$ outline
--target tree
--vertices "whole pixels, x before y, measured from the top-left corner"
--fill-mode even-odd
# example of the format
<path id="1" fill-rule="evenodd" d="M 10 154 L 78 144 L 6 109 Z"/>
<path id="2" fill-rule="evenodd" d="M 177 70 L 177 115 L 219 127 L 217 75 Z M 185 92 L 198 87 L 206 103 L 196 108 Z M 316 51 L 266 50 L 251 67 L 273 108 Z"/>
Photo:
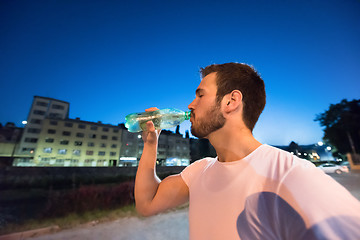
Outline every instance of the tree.
<path id="1" fill-rule="evenodd" d="M 331 104 L 328 110 L 316 116 L 315 121 L 319 121 L 320 125 L 325 128 L 323 129 L 324 133 L 324 141 L 332 145 L 337 149 L 339 153 L 343 154 L 350 153 L 355 153 L 360 151 L 360 99 L 356 100 L 348 101 L 344 98 L 340 103 L 336 104 Z"/>

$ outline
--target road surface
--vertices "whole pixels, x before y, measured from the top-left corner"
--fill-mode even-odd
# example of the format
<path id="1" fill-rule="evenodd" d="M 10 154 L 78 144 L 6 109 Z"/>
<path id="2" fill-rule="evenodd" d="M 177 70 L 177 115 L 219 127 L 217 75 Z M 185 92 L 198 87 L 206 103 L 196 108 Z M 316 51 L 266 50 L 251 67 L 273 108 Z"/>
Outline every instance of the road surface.
<path id="1" fill-rule="evenodd" d="M 52 234 L 31 238 L 33 240 L 77 240 L 82 239 L 93 240 L 97 239 L 112 240 L 166 240 L 181 240 L 188 239 L 188 208 L 170 212 L 147 218 L 129 217 L 116 220 L 116 221 L 92 225 L 82 226 L 73 229 L 65 230 Z M 356 198 L 360 200 L 360 172 L 353 172 L 349 173 L 344 173 L 340 175 L 334 174 L 328 174 L 350 191 Z"/>

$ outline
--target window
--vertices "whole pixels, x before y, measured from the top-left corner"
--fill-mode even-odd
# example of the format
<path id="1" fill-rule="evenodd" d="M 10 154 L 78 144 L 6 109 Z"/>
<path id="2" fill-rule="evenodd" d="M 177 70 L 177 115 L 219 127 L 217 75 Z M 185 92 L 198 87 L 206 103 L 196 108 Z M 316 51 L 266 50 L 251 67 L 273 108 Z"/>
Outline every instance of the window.
<path id="1" fill-rule="evenodd" d="M 93 161 L 93 159 L 85 159 L 85 163 L 88 164 L 92 163 Z"/>
<path id="2" fill-rule="evenodd" d="M 24 152 L 28 152 L 33 153 L 34 152 L 34 148 L 22 148 L 23 153 Z"/>
<path id="3" fill-rule="evenodd" d="M 88 142 L 88 146 L 90 147 L 94 147 L 95 144 L 92 142 Z"/>
<path id="4" fill-rule="evenodd" d="M 82 141 L 75 141 L 74 144 L 76 146 L 82 146 Z"/>
<path id="5" fill-rule="evenodd" d="M 59 149 L 58 151 L 58 155 L 59 154 L 65 155 L 67 153 L 67 149 Z"/>
<path id="6" fill-rule="evenodd" d="M 112 148 L 116 148 L 118 146 L 116 144 L 112 144 L 111 147 Z"/>
<path id="7" fill-rule="evenodd" d="M 55 134 L 56 132 L 56 130 L 54 129 L 48 129 L 48 134 Z"/>
<path id="8" fill-rule="evenodd" d="M 114 134 L 115 133 L 118 133 L 119 131 L 119 129 L 113 129 Z"/>
<path id="9" fill-rule="evenodd" d="M 73 151 L 73 155 L 75 155 L 79 156 L 81 152 L 80 150 L 76 149 L 74 150 Z"/>
<path id="10" fill-rule="evenodd" d="M 63 131 L 62 135 L 65 136 L 70 136 L 71 134 L 71 132 L 67 131 Z"/>
<path id="11" fill-rule="evenodd" d="M 71 163 L 74 164 L 78 164 L 79 160 L 77 159 L 71 159 Z"/>
<path id="12" fill-rule="evenodd" d="M 36 143 L 38 139 L 36 138 L 25 138 L 25 142 Z"/>
<path id="13" fill-rule="evenodd" d="M 103 151 L 99 151 L 98 154 L 100 156 L 104 156 L 105 154 L 105 152 Z"/>
<path id="14" fill-rule="evenodd" d="M 116 140 L 115 141 L 119 139 L 115 136 L 114 137 L 113 135 L 112 140 Z"/>
<path id="15" fill-rule="evenodd" d="M 44 148 L 43 151 L 45 153 L 52 153 L 52 148 L 48 147 L 46 148 Z"/>
<path id="16" fill-rule="evenodd" d="M 31 118 L 30 123 L 35 124 L 41 124 L 42 121 L 39 119 L 32 119 Z"/>
<path id="17" fill-rule="evenodd" d="M 52 105 L 52 109 L 58 109 L 63 110 L 66 108 L 62 105 L 54 104 Z"/>
<path id="18" fill-rule="evenodd" d="M 77 132 L 76 137 L 84 137 L 84 133 L 78 133 Z"/>
<path id="19" fill-rule="evenodd" d="M 86 155 L 93 155 L 93 151 L 86 151 Z"/>
<path id="20" fill-rule="evenodd" d="M 109 130 L 109 128 L 103 128 L 102 131 L 104 132 L 108 132 Z"/>
<path id="21" fill-rule="evenodd" d="M 61 140 L 60 143 L 62 145 L 68 145 L 69 141 L 67 140 Z"/>
<path id="22" fill-rule="evenodd" d="M 91 126 L 90 129 L 93 130 L 97 130 L 99 128 L 96 126 Z"/>
<path id="23" fill-rule="evenodd" d="M 62 117 L 63 116 L 59 113 L 50 113 L 49 116 L 50 118 L 61 119 Z"/>
<path id="24" fill-rule="evenodd" d="M 101 139 L 108 139 L 108 136 L 104 135 L 103 136 L 102 134 Z"/>
<path id="25" fill-rule="evenodd" d="M 110 156 L 116 156 L 116 152 L 110 152 Z"/>
<path id="26" fill-rule="evenodd" d="M 54 141 L 54 139 L 52 138 L 47 138 L 46 137 L 45 142 L 49 143 L 53 143 Z"/>
<path id="27" fill-rule="evenodd" d="M 41 129 L 33 128 L 28 128 L 27 131 L 29 133 L 40 133 Z"/>
<path id="28" fill-rule="evenodd" d="M 95 139 L 96 138 L 96 134 L 89 134 L 89 138 Z"/>
<path id="29" fill-rule="evenodd" d="M 37 101 L 36 104 L 37 106 L 41 106 L 46 107 L 48 106 L 48 103 L 47 102 Z"/>
<path id="30" fill-rule="evenodd" d="M 67 122 L 65 122 L 64 125 L 66 127 L 72 127 L 73 125 L 73 123 Z"/>
<path id="31" fill-rule="evenodd" d="M 50 158 L 46 158 L 42 157 L 41 160 L 42 163 L 49 163 L 50 162 Z"/>
<path id="32" fill-rule="evenodd" d="M 85 129 L 86 127 L 87 126 L 83 124 L 79 124 L 78 127 L 80 129 Z"/>
<path id="33" fill-rule="evenodd" d="M 50 123 L 50 125 L 58 125 L 58 122 L 54 120 L 52 120 L 48 123 Z"/>
<path id="34" fill-rule="evenodd" d="M 45 111 L 38 110 L 34 110 L 33 113 L 37 115 L 45 115 Z"/>
<path id="35" fill-rule="evenodd" d="M 103 142 L 101 145 L 102 148 L 105 148 L 106 146 L 105 142 L 104 144 Z"/>
<path id="36" fill-rule="evenodd" d="M 56 159 L 56 163 L 59 164 L 64 163 L 64 159 Z"/>

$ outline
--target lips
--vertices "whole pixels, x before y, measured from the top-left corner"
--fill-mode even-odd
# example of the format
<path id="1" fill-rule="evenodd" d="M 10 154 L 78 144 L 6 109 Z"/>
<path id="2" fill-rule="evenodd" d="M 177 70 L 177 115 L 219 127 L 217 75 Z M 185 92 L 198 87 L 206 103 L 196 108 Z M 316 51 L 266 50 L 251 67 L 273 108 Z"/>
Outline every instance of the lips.
<path id="1" fill-rule="evenodd" d="M 194 120 L 195 116 L 194 112 L 192 111 L 191 110 L 190 119 L 191 124 L 193 120 Z"/>

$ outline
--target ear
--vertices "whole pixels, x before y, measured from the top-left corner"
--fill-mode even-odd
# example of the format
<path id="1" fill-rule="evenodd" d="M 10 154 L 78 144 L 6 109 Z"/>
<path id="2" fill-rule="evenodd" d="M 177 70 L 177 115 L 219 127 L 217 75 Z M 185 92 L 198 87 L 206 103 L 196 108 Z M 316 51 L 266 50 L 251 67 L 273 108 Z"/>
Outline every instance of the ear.
<path id="1" fill-rule="evenodd" d="M 243 99 L 242 93 L 238 90 L 233 90 L 232 92 L 224 96 L 224 106 L 225 104 L 224 110 L 227 114 L 228 113 L 238 110 L 242 105 L 242 97 Z"/>

